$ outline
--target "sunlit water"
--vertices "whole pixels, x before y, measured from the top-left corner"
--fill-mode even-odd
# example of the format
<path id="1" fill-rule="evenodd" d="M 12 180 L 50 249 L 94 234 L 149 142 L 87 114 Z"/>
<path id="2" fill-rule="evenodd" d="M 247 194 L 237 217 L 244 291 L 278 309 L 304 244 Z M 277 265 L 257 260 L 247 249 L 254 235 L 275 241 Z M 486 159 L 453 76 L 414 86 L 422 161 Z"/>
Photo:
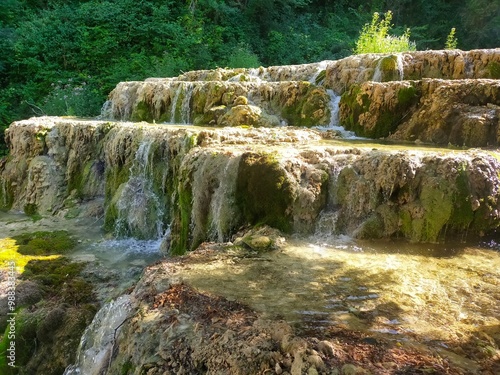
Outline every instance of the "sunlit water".
<path id="1" fill-rule="evenodd" d="M 64 255 L 75 261 L 84 262 L 90 264 L 84 271 L 84 275 L 93 281 L 98 297 L 102 301 L 117 297 L 138 280 L 144 268 L 162 257 L 159 251 L 161 240 L 139 240 L 131 238 L 116 239 L 103 232 L 100 221 L 92 218 L 80 219 L 69 219 L 54 217 L 48 217 L 35 221 L 23 214 L 14 212 L 6 213 L 0 212 L 0 238 L 6 238 L 20 234 L 38 231 L 46 231 L 67 230 L 78 242 L 75 248 Z"/>
<path id="2" fill-rule="evenodd" d="M 334 327 L 364 331 L 374 335 L 381 334 L 401 340 L 407 335 L 417 336 L 422 340 L 456 340 L 487 327 L 500 325 L 500 253 L 493 249 L 460 245 L 452 246 L 412 244 L 398 241 L 360 242 L 346 237 L 290 239 L 282 250 L 251 256 L 243 256 L 237 252 L 228 260 L 223 258 L 195 264 L 183 271 L 186 279 L 200 289 L 245 302 L 268 316 L 283 318 L 302 330 L 320 331 Z"/>
<path id="3" fill-rule="evenodd" d="M 307 238 L 287 238 L 284 248 L 264 253 L 253 253 L 226 245 L 220 254 L 191 261 L 187 258 L 180 272 L 175 274 L 202 292 L 209 292 L 247 304 L 268 318 L 286 320 L 300 332 L 308 332 L 318 335 L 340 329 L 354 330 L 401 343 L 440 343 L 442 350 L 448 350 L 449 343 L 468 342 L 473 337 L 494 337 L 500 326 L 500 244 L 493 238 L 474 245 L 457 243 L 444 245 L 412 244 L 400 240 L 358 241 L 345 236 L 326 236 L 317 235 Z M 22 215 L 0 214 L 0 234 L 4 237 L 27 231 L 67 229 L 81 241 L 70 255 L 74 260 L 87 261 L 91 265 L 86 271 L 88 276 L 97 281 L 99 299 L 104 302 L 124 294 L 138 279 L 144 267 L 161 258 L 159 251 L 160 241 L 141 241 L 130 239 L 111 239 L 100 230 L 99 223 L 52 218 L 34 222 Z M 469 361 L 462 355 L 459 360 Z M 464 361 L 466 367 L 472 364 Z"/>

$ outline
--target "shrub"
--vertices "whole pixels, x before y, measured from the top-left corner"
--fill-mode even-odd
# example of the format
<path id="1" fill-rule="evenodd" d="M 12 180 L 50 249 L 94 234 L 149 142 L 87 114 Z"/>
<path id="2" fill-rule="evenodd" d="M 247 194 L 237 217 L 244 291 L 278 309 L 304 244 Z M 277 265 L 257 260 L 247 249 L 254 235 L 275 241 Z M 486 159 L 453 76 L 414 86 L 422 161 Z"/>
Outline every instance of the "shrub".
<path id="1" fill-rule="evenodd" d="M 62 80 L 52 83 L 52 91 L 45 98 L 41 106 L 43 110 L 47 115 L 66 116 L 92 117 L 99 114 L 104 98 L 101 97 L 99 91 L 86 82 L 86 80 L 70 78 L 66 80 Z"/>
<path id="2" fill-rule="evenodd" d="M 445 45 L 445 49 L 448 50 L 456 49 L 457 47 L 458 41 L 456 37 L 456 29 L 453 27 L 447 37 L 447 39 Z"/>
<path id="3" fill-rule="evenodd" d="M 415 43 L 409 41 L 410 29 L 408 29 L 400 36 L 388 35 L 393 25 L 391 25 L 392 15 L 392 11 L 387 11 L 384 15 L 384 19 L 380 19 L 379 13 L 375 12 L 373 15 L 371 23 L 365 24 L 357 41 L 354 51 L 355 54 L 370 53 L 387 53 L 411 51 L 417 50 L 416 49 Z"/>
<path id="4" fill-rule="evenodd" d="M 249 47 L 245 45 L 241 45 L 233 51 L 229 57 L 228 63 L 228 67 L 233 68 L 256 68 L 261 65 L 259 59 L 257 55 L 251 51 Z"/>

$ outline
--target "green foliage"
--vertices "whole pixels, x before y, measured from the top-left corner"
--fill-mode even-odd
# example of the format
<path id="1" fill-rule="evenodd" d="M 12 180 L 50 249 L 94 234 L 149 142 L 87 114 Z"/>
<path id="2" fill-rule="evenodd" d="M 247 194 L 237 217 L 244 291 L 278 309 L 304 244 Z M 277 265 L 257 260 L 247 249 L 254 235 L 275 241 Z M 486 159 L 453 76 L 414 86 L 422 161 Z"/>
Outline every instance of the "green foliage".
<path id="1" fill-rule="evenodd" d="M 229 57 L 228 62 L 228 68 L 256 68 L 261 65 L 258 56 L 250 50 L 248 46 L 243 46 L 238 47 L 233 51 Z"/>
<path id="2" fill-rule="evenodd" d="M 380 19 L 379 13 L 375 12 L 370 23 L 365 24 L 357 41 L 354 51 L 355 54 L 372 53 L 387 53 L 411 51 L 416 50 L 416 44 L 409 41 L 410 32 L 409 28 L 404 31 L 403 35 L 399 36 L 390 35 L 389 32 L 393 25 L 391 25 L 392 15 L 392 11 L 387 11 L 384 15 L 384 19 Z"/>
<path id="3" fill-rule="evenodd" d="M 445 49 L 449 50 L 456 49 L 457 47 L 458 41 L 456 35 L 456 29 L 453 27 L 447 37 L 447 39 L 445 45 Z"/>
<path id="4" fill-rule="evenodd" d="M 43 100 L 41 104 L 41 108 L 45 114 L 59 116 L 70 116 L 87 117 L 94 116 L 99 113 L 101 106 L 105 99 L 98 90 L 94 88 L 84 80 L 75 80 L 70 78 L 66 80 L 59 80 L 51 85 L 53 89 Z"/>

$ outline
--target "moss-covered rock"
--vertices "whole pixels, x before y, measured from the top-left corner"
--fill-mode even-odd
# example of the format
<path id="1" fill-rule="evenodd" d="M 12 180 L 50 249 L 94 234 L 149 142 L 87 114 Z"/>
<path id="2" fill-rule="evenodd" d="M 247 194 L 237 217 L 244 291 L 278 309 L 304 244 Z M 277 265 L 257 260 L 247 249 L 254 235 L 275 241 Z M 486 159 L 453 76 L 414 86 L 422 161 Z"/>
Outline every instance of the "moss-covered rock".
<path id="1" fill-rule="evenodd" d="M 62 230 L 57 231 L 42 231 L 31 233 L 27 233 L 12 237 L 18 246 L 18 253 L 26 255 L 44 255 L 63 254 L 74 248 L 76 244 L 76 240 L 70 236 L 69 232 Z"/>
<path id="2" fill-rule="evenodd" d="M 308 127 L 327 124 L 329 123 L 330 111 L 329 106 L 330 98 L 324 88 L 316 86 L 308 82 L 300 82 L 296 83 L 290 83 L 287 89 L 282 91 L 275 101 L 274 107 L 280 109 L 281 115 L 289 125 L 296 126 L 303 126 Z"/>
<path id="3" fill-rule="evenodd" d="M 291 209 L 295 196 L 295 192 L 285 170 L 281 166 L 278 159 L 273 154 L 267 153 L 253 153 L 249 152 L 242 155 L 240 160 L 239 169 L 236 185 L 236 202 L 243 214 L 246 221 L 251 224 L 266 224 L 279 229 L 285 232 L 290 232 L 292 228 L 292 216 Z"/>
<path id="4" fill-rule="evenodd" d="M 377 68 L 374 74 L 374 80 L 376 81 L 385 82 L 399 80 L 403 77 L 401 77 L 402 72 L 399 71 L 398 60 L 398 56 L 394 55 L 389 55 L 391 56 L 386 56 L 381 58 L 377 64 Z"/>
<path id="5" fill-rule="evenodd" d="M 365 83 L 359 86 L 354 86 L 343 94 L 341 99 L 339 112 L 340 116 L 340 122 L 344 125 L 346 129 L 354 131 L 357 135 L 372 138 L 382 138 L 387 136 L 394 132 L 402 121 L 412 113 L 415 109 L 421 94 L 420 84 L 417 82 L 406 81 L 404 82 L 379 83 L 369 82 Z"/>
<path id="6" fill-rule="evenodd" d="M 495 146 L 500 143 L 499 131 L 500 127 L 499 121 L 500 115 L 500 84 L 498 80 L 485 79 L 477 80 L 458 80 L 454 81 L 426 80 L 421 83 L 421 97 L 418 108 L 407 116 L 404 119 L 390 138 L 397 140 L 419 141 L 439 144 L 474 147 Z"/>

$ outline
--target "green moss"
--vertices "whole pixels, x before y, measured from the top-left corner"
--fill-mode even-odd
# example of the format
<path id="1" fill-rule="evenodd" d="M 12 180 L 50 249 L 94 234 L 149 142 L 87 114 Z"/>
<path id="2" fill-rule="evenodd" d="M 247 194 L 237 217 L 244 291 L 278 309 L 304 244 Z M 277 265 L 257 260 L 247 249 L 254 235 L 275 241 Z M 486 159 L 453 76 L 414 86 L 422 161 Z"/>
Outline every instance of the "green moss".
<path id="1" fill-rule="evenodd" d="M 376 239 L 384 237 L 384 223 L 381 217 L 377 214 L 374 214 L 364 221 L 360 227 L 356 230 L 355 237 L 362 239 Z"/>
<path id="2" fill-rule="evenodd" d="M 128 374 L 133 372 L 134 368 L 134 367 L 131 361 L 129 360 L 128 360 L 124 363 L 123 364 L 121 370 L 121 375 L 128 375 Z"/>
<path id="3" fill-rule="evenodd" d="M 418 92 L 416 88 L 414 86 L 410 86 L 408 87 L 404 87 L 399 89 L 397 94 L 398 100 L 398 104 L 401 106 L 407 107 L 407 106 L 415 104 L 415 103 L 419 98 Z"/>
<path id="4" fill-rule="evenodd" d="M 38 282 L 46 287 L 46 289 L 56 294 L 59 294 L 63 291 L 59 288 L 67 282 L 79 275 L 85 266 L 83 263 L 75 263 L 64 257 L 60 257 L 52 260 L 32 260 L 25 266 L 25 270 L 22 276 L 22 279 L 27 279 Z"/>
<path id="5" fill-rule="evenodd" d="M 341 97 L 340 103 L 341 111 L 344 115 L 343 116 L 342 125 L 348 130 L 352 130 L 358 135 L 363 132 L 363 128 L 359 126 L 359 116 L 368 111 L 371 103 L 367 94 L 360 95 L 361 91 L 361 87 L 358 85 L 352 85 L 349 90 L 344 93 Z"/>
<path id="6" fill-rule="evenodd" d="M 266 224 L 286 232 L 290 232 L 292 228 L 292 221 L 290 210 L 294 200 L 294 192 L 285 171 L 280 165 L 274 155 L 266 153 L 246 153 L 241 156 L 236 186 L 236 192 L 235 196 L 237 204 L 241 210 L 246 221 L 251 224 Z"/>
<path id="7" fill-rule="evenodd" d="M 466 165 L 463 165 L 458 168 L 459 172 L 455 181 L 456 191 L 454 195 L 453 213 L 452 214 L 449 223 L 450 229 L 454 232 L 463 233 L 464 230 L 468 228 L 474 219 L 474 212 L 470 201 L 471 197 L 471 191 L 469 182 L 469 178 L 466 171 Z"/>
<path id="8" fill-rule="evenodd" d="M 381 71 L 381 81 L 384 82 L 392 81 L 400 79 L 399 74 L 397 63 L 397 56 L 393 55 L 388 56 L 384 57 L 380 60 L 379 66 Z"/>
<path id="9" fill-rule="evenodd" d="M 299 99 L 293 102 L 290 101 L 289 98 L 282 98 L 283 102 L 281 105 L 281 115 L 290 125 L 299 126 L 310 127 L 326 123 L 329 115 L 327 110 L 329 101 L 330 99 L 324 90 L 316 87 L 307 82 L 302 82 L 299 88 L 299 93 L 296 94 Z"/>
<path id="10" fill-rule="evenodd" d="M 9 211 L 12 207 L 14 200 L 14 195 L 12 186 L 8 181 L 4 180 L 0 182 L 0 211 Z"/>
<path id="11" fill-rule="evenodd" d="M 326 70 L 321 70 L 323 71 L 320 71 L 315 80 L 315 84 L 318 85 L 324 81 L 326 77 Z"/>
<path id="12" fill-rule="evenodd" d="M 8 365 L 8 359 L 5 357 L 11 341 L 8 337 L 9 326 L 6 328 L 3 339 L 0 343 L 0 373 L 6 375 L 23 373 L 19 370 L 28 363 L 36 349 L 36 329 L 37 323 L 35 315 L 27 313 L 25 309 L 20 309 L 16 311 L 15 320 L 15 368 Z"/>
<path id="13" fill-rule="evenodd" d="M 191 220 L 192 202 L 192 189 L 190 180 L 191 176 L 187 174 L 179 183 L 178 198 L 178 209 L 175 215 L 172 231 L 172 239 L 170 251 L 172 255 L 180 255 L 184 254 L 193 247 L 196 247 L 197 244 L 193 246 L 189 244 L 189 237 Z"/>
<path id="14" fill-rule="evenodd" d="M 150 107 L 146 102 L 142 101 L 138 103 L 137 103 L 131 115 L 131 120 L 134 121 L 140 121 L 153 122 L 154 118 Z"/>
<path id="15" fill-rule="evenodd" d="M 130 174 L 130 168 L 127 164 L 123 166 L 119 167 L 118 166 L 106 169 L 106 180 L 105 197 L 105 201 L 108 202 L 113 198 L 116 192 L 121 185 L 129 180 Z"/>
<path id="16" fill-rule="evenodd" d="M 115 227 L 116 220 L 118 219 L 118 210 L 115 204 L 111 204 L 106 207 L 105 212 L 104 219 L 104 223 L 103 227 L 106 232 L 113 232 Z"/>
<path id="17" fill-rule="evenodd" d="M 443 230 L 450 219 L 453 211 L 453 198 L 450 193 L 451 189 L 448 188 L 448 182 L 439 178 L 437 178 L 424 184 L 420 196 L 420 200 L 425 212 L 423 233 L 422 231 L 420 241 L 425 242 L 438 242 L 441 231 Z"/>
<path id="18" fill-rule="evenodd" d="M 29 203 L 24 206 L 24 213 L 29 216 L 37 214 L 37 209 L 38 211 L 37 205 L 32 203 Z"/>
<path id="19" fill-rule="evenodd" d="M 21 278 L 37 283 L 43 292 L 44 299 L 36 304 L 36 308 L 18 309 L 16 317 L 16 362 L 17 368 L 12 372 L 7 372 L 13 369 L 5 367 L 6 363 L 2 361 L 5 357 L 3 352 L 5 347 L 5 342 L 0 343 L 0 374 L 29 374 L 34 373 L 52 375 L 61 374 L 66 366 L 75 361 L 74 356 L 82 333 L 97 311 L 95 301 L 92 284 L 79 276 L 85 265 L 81 263 L 73 263 L 67 258 L 61 257 L 52 260 L 33 260 L 27 264 Z"/>
<path id="20" fill-rule="evenodd" d="M 60 231 L 50 231 L 52 232 L 43 231 L 23 234 L 12 237 L 18 246 L 18 253 L 25 255 L 45 255 L 62 254 L 72 249 L 76 246 L 76 241 L 71 237 L 67 231 L 62 230 Z"/>
<path id="21" fill-rule="evenodd" d="M 403 207 L 399 215 L 400 229 L 404 236 L 414 242 L 428 242 L 435 243 L 442 240 L 452 216 L 454 208 L 453 184 L 443 178 L 436 177 L 428 179 L 422 183 L 419 201 L 410 205 Z"/>
<path id="22" fill-rule="evenodd" d="M 495 61 L 491 61 L 487 66 L 487 68 L 489 72 L 490 78 L 495 79 L 500 79 L 500 62 Z"/>
<path id="23" fill-rule="evenodd" d="M 90 177 L 94 163 L 93 161 L 88 161 L 83 165 L 83 169 L 74 171 L 69 178 L 67 185 L 67 190 L 68 194 L 74 192 L 76 198 L 84 198 L 84 188 Z"/>
<path id="24" fill-rule="evenodd" d="M 360 116 L 370 111 L 370 100 L 368 94 L 361 94 L 361 88 L 358 86 L 353 86 L 350 90 L 343 94 L 340 103 L 343 120 L 343 124 L 348 130 L 352 130 L 359 136 L 374 138 L 381 138 L 386 137 L 396 130 L 398 126 L 412 108 L 418 101 L 420 97 L 419 91 L 413 86 L 400 88 L 397 93 L 398 100 L 394 108 L 380 108 L 378 114 L 371 114 L 371 116 L 377 116 L 376 122 L 374 126 L 370 128 L 363 126 L 359 123 Z"/>

